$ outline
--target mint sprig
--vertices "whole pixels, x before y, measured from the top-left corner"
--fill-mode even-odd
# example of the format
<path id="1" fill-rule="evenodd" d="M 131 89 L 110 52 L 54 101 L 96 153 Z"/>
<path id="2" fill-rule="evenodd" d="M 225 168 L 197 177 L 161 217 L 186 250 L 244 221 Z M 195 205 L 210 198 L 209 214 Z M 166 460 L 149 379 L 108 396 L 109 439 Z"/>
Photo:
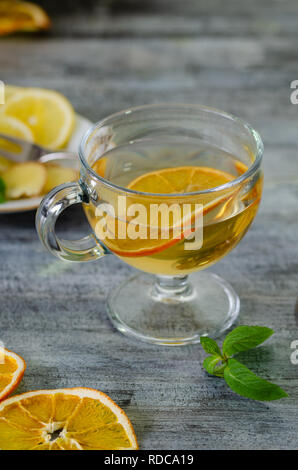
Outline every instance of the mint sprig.
<path id="1" fill-rule="evenodd" d="M 271 329 L 266 327 L 254 326 L 239 326 L 229 333 L 223 341 L 222 352 L 215 340 L 208 337 L 201 337 L 200 341 L 203 348 L 210 355 L 204 359 L 203 365 L 206 371 L 211 375 L 224 378 L 227 384 L 233 391 L 242 396 L 248 398 L 261 401 L 268 401 L 280 399 L 288 396 L 286 392 L 280 387 L 261 378 L 256 375 L 244 365 L 232 357 L 236 354 L 254 348 L 262 343 L 275 332 Z"/>
<path id="2" fill-rule="evenodd" d="M 271 336 L 275 332 L 271 329 L 266 327 L 254 326 L 241 326 L 236 328 L 227 335 L 223 343 L 223 354 L 229 357 L 233 355 L 256 347 L 261 344 Z"/>
<path id="3" fill-rule="evenodd" d="M 5 197 L 5 184 L 2 178 L 0 176 L 0 203 L 1 203 L 5 202 L 6 198 Z"/>

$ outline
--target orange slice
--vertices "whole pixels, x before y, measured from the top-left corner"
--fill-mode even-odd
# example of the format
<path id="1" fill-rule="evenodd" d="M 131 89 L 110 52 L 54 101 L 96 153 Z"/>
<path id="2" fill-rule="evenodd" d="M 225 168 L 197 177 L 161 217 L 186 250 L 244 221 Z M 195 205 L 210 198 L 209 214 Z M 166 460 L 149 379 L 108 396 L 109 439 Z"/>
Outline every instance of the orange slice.
<path id="1" fill-rule="evenodd" d="M 0 347 L 0 401 L 5 399 L 18 385 L 23 377 L 26 366 L 25 362 L 19 355 L 4 348 Z"/>
<path id="2" fill-rule="evenodd" d="M 106 168 L 107 164 L 107 159 L 106 157 L 102 157 L 94 164 L 93 169 L 99 176 L 104 177 L 105 175 Z"/>
<path id="3" fill-rule="evenodd" d="M 239 161 L 236 161 L 235 164 L 235 169 L 237 172 L 237 176 L 239 176 L 246 172 L 248 169 L 247 164 L 246 166 L 243 162 Z"/>
<path id="4" fill-rule="evenodd" d="M 138 446 L 134 430 L 124 411 L 105 394 L 97 390 L 86 388 L 46 390 L 28 392 L 8 399 L 0 404 L 0 450 L 137 450 Z"/>
<path id="5" fill-rule="evenodd" d="M 0 35 L 4 35 L 12 33 L 16 31 L 35 31 L 49 28 L 51 24 L 49 17 L 42 8 L 35 4 L 29 2 L 14 0 L 2 0 L 0 3 Z"/>
<path id="6" fill-rule="evenodd" d="M 234 176 L 223 171 L 208 167 L 199 167 L 184 167 L 168 168 L 144 174 L 132 181 L 127 187 L 136 191 L 167 194 L 176 193 L 186 193 L 207 190 L 224 184 L 234 179 Z"/>
<path id="7" fill-rule="evenodd" d="M 184 202 L 191 204 L 192 210 L 191 216 L 185 221 L 181 220 L 181 215 L 176 218 L 173 214 L 170 227 L 162 227 L 158 220 L 155 225 L 160 233 L 167 228 L 174 235 L 165 240 L 160 237 L 153 239 L 141 239 L 131 240 L 128 235 L 122 239 L 115 237 L 113 232 L 119 233 L 119 229 L 125 232 L 128 220 L 113 219 L 109 216 L 105 220 L 105 225 L 100 220 L 96 227 L 96 234 L 99 239 L 103 240 L 110 250 L 121 257 L 134 257 L 151 255 L 162 251 L 172 246 L 183 239 L 188 237 L 192 232 L 191 228 L 196 218 L 206 214 L 230 200 L 239 189 L 229 188 L 217 194 L 210 193 L 197 196 L 190 196 L 184 201 L 178 196 L 176 200 L 171 201 L 162 196 L 158 201 L 152 197 L 147 196 L 145 201 L 143 197 L 132 196 L 128 202 L 127 206 L 131 203 L 140 203 L 146 205 L 148 214 L 150 211 L 150 203 L 155 204 L 165 202 L 169 205 L 176 202 L 182 207 Z M 146 193 L 163 194 L 182 194 L 206 190 L 231 182 L 235 177 L 228 173 L 208 167 L 178 167 L 164 169 L 144 174 L 135 179 L 128 185 L 129 189 Z M 195 209 L 195 204 L 202 204 L 203 208 Z M 174 229 L 179 229 L 177 237 Z M 150 218 L 150 226 L 154 225 Z M 144 223 L 144 228 L 149 226 Z M 181 228 L 187 226 L 186 230 Z M 105 233 L 110 232 L 107 237 Z"/>

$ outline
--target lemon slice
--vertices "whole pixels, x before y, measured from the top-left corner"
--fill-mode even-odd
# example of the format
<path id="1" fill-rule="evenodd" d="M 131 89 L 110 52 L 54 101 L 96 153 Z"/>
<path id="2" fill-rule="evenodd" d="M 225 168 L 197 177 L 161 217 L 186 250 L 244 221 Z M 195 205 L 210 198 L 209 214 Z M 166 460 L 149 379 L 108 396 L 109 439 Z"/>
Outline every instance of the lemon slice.
<path id="1" fill-rule="evenodd" d="M 46 390 L 28 392 L 8 399 L 0 404 L 0 450 L 7 450 L 135 450 L 139 448 L 132 425 L 123 410 L 119 407 L 105 394 L 96 390 L 85 388 Z"/>
<path id="2" fill-rule="evenodd" d="M 48 29 L 51 24 L 49 17 L 42 8 L 37 5 L 30 2 L 15 0 L 0 0 L 0 35 L 3 35 L 11 33 L 15 31 L 35 31 L 41 29 Z"/>
<path id="3" fill-rule="evenodd" d="M 18 119 L 14 117 L 8 116 L 4 114 L 0 114 L 0 133 L 2 133 L 10 136 L 15 137 L 32 142 L 34 138 L 33 134 L 31 130 L 25 123 Z M 9 150 L 14 149 L 15 145 L 1 139 L 1 144 L 0 148 Z"/>
<path id="4" fill-rule="evenodd" d="M 20 356 L 15 353 L 4 348 L 0 347 L 0 401 L 4 399 L 17 387 L 23 376 L 26 366 L 25 362 Z"/>
<path id="5" fill-rule="evenodd" d="M 69 101 L 61 94 L 54 91 L 34 88 L 20 90 L 11 96 L 4 108 L 4 115 L 16 118 L 23 122 L 31 131 L 34 137 L 34 142 L 46 148 L 55 150 L 61 148 L 66 144 L 70 137 L 74 127 L 75 119 L 74 111 Z"/>
<path id="6" fill-rule="evenodd" d="M 7 103 L 10 99 L 12 97 L 17 93 L 22 90 L 22 88 L 14 85 L 9 85 L 5 84 L 4 93 L 5 91 L 5 103 Z"/>
<path id="7" fill-rule="evenodd" d="M 30 129 L 21 121 L 13 117 L 7 116 L 0 113 L 0 132 L 9 136 L 15 137 L 29 141 L 33 141 L 33 135 Z M 22 150 L 20 146 L 5 139 L 0 139 L 0 173 L 1 173 L 13 165 L 13 162 L 1 155 L 1 149 L 9 151 L 15 153 L 20 153 Z"/>

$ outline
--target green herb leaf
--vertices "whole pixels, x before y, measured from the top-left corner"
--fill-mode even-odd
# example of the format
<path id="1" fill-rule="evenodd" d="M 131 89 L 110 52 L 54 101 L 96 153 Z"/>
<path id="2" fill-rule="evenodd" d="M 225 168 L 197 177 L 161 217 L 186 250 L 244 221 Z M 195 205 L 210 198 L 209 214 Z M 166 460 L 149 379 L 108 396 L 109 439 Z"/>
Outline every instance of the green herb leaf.
<path id="1" fill-rule="evenodd" d="M 228 359 L 227 364 L 224 370 L 224 378 L 226 382 L 233 391 L 244 397 L 261 401 L 267 401 L 276 400 L 288 396 L 286 392 L 278 386 L 263 379 L 257 376 L 245 366 L 234 359 Z"/>
<path id="2" fill-rule="evenodd" d="M 223 343 L 223 353 L 226 357 L 230 357 L 240 352 L 248 350 L 257 346 L 262 343 L 271 336 L 275 332 L 271 329 L 266 327 L 256 326 L 239 326 L 229 333 L 226 337 Z"/>
<path id="3" fill-rule="evenodd" d="M 5 184 L 2 178 L 0 176 L 0 203 L 1 203 L 5 202 L 6 198 L 5 197 Z"/>
<path id="4" fill-rule="evenodd" d="M 209 356 L 204 360 L 203 365 L 205 369 L 210 375 L 214 375 L 220 377 L 224 377 L 223 373 L 224 369 L 226 366 L 226 364 L 218 366 L 217 368 L 217 364 L 223 360 L 220 356 L 215 355 L 213 356 Z"/>
<path id="5" fill-rule="evenodd" d="M 221 351 L 215 340 L 209 337 L 205 337 L 204 336 L 200 337 L 200 342 L 203 348 L 208 354 L 220 356 L 221 358 L 222 354 Z"/>

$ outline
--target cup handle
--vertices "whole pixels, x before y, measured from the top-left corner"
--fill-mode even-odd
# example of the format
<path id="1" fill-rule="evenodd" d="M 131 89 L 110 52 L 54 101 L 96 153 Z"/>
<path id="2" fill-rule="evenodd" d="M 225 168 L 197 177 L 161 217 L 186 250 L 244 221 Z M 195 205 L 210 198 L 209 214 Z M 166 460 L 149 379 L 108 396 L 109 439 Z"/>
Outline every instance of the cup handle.
<path id="1" fill-rule="evenodd" d="M 80 185 L 76 182 L 59 185 L 47 194 L 42 201 L 38 209 L 36 216 L 36 227 L 40 240 L 49 251 L 56 256 L 64 260 L 73 261 L 92 261 L 102 257 L 109 251 L 99 244 L 92 233 L 82 239 L 74 241 L 68 241 L 59 239 L 55 232 L 55 224 L 60 214 L 67 208 L 74 204 L 85 202 L 85 196 Z"/>

